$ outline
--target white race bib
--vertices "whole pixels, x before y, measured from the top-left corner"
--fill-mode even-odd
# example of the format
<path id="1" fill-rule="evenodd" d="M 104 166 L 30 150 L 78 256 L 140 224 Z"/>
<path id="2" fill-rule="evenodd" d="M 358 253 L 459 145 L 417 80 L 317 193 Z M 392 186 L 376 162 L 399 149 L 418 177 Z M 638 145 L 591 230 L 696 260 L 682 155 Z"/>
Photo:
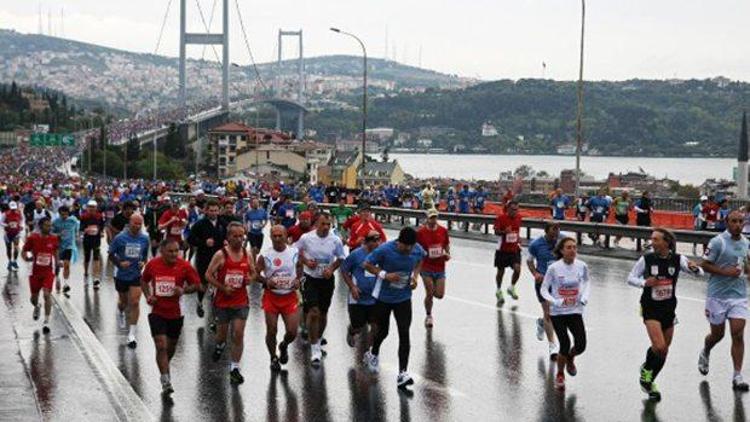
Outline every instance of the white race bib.
<path id="1" fill-rule="evenodd" d="M 439 258 L 443 256 L 443 250 L 442 246 L 436 245 L 438 246 L 430 246 L 428 250 L 428 254 L 429 258 L 433 258 L 434 259 Z"/>
<path id="2" fill-rule="evenodd" d="M 230 287 L 234 289 L 243 288 L 244 284 L 245 277 L 243 273 L 231 272 L 233 273 L 227 273 L 225 277 L 225 284 Z"/>
<path id="3" fill-rule="evenodd" d="M 602 214 L 604 212 L 604 208 L 600 206 L 598 206 L 597 208 L 596 206 L 596 210 L 595 208 L 597 214 Z"/>
<path id="4" fill-rule="evenodd" d="M 512 233 L 507 233 L 505 236 L 505 241 L 509 243 L 517 243 L 518 241 L 518 234 L 514 232 L 510 232 Z"/>
<path id="5" fill-rule="evenodd" d="M 572 307 L 576 306 L 579 290 L 576 286 L 571 288 L 559 288 L 558 293 L 563 301 L 562 307 Z"/>
<path id="6" fill-rule="evenodd" d="M 252 221 L 251 224 L 251 229 L 256 230 L 256 231 L 261 229 L 262 227 L 262 222 L 260 221 Z"/>
<path id="7" fill-rule="evenodd" d="M 400 273 L 399 276 L 399 281 L 395 283 L 392 284 L 394 288 L 399 289 L 403 289 L 407 288 L 410 284 L 411 278 L 411 273 Z"/>
<path id="8" fill-rule="evenodd" d="M 292 289 L 294 282 L 294 277 L 286 275 L 275 275 L 271 278 L 276 289 L 280 289 L 287 290 Z"/>
<path id="9" fill-rule="evenodd" d="M 673 296 L 674 286 L 671 279 L 664 279 L 658 280 L 657 285 L 651 287 L 651 296 L 652 300 L 657 301 L 662 301 L 671 299 Z"/>
<path id="10" fill-rule="evenodd" d="M 174 225 L 170 228 L 170 234 L 173 235 L 181 235 L 182 233 L 182 227 Z"/>
<path id="11" fill-rule="evenodd" d="M 133 259 L 137 259 L 140 257 L 141 249 L 140 244 L 130 243 L 125 245 L 125 257 L 128 258 Z"/>
<path id="12" fill-rule="evenodd" d="M 176 284 L 173 277 L 159 277 L 155 279 L 154 286 L 154 292 L 155 296 L 160 297 L 169 297 L 173 296 Z"/>
<path id="13" fill-rule="evenodd" d="M 51 254 L 45 253 L 41 253 L 36 256 L 36 260 L 35 262 L 37 266 L 51 266 L 52 258 Z"/>
<path id="14" fill-rule="evenodd" d="M 94 236 L 98 235 L 99 231 L 99 227 L 96 225 L 88 225 L 85 230 L 85 234 L 90 236 Z"/>
<path id="15" fill-rule="evenodd" d="M 12 221 L 8 223 L 8 227 L 11 229 L 17 229 L 18 227 L 18 223 L 16 221 Z"/>
<path id="16" fill-rule="evenodd" d="M 563 201 L 558 201 L 556 206 L 558 207 L 556 208 L 564 208 L 565 205 Z"/>
<path id="17" fill-rule="evenodd" d="M 286 211 L 286 218 L 293 218 L 294 216 L 294 210 L 289 209 L 287 210 Z"/>

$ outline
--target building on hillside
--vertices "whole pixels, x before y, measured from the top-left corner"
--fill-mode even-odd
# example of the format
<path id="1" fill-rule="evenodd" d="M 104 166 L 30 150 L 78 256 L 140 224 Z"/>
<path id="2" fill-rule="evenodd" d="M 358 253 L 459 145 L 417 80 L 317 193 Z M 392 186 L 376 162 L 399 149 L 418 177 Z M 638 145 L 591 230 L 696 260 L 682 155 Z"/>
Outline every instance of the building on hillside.
<path id="1" fill-rule="evenodd" d="M 360 174 L 359 181 L 366 186 L 380 186 L 392 184 L 401 184 L 405 179 L 405 174 L 396 160 L 386 162 L 366 162 L 364 166 L 363 174 Z"/>
<path id="2" fill-rule="evenodd" d="M 493 137 L 498 135 L 498 131 L 496 127 L 490 122 L 484 122 L 481 128 L 481 136 L 484 137 Z"/>
<path id="3" fill-rule="evenodd" d="M 368 141 L 372 139 L 380 141 L 386 141 L 392 139 L 394 135 L 395 131 L 393 128 L 388 128 L 382 127 L 380 128 L 376 128 L 366 129 L 366 133 Z"/>
<path id="4" fill-rule="evenodd" d="M 325 166 L 319 169 L 319 181 L 327 185 L 332 182 L 336 182 L 338 186 L 344 187 L 348 189 L 353 189 L 357 187 L 357 173 L 362 161 L 362 155 L 359 150 L 351 151 L 345 151 L 337 150 Z"/>

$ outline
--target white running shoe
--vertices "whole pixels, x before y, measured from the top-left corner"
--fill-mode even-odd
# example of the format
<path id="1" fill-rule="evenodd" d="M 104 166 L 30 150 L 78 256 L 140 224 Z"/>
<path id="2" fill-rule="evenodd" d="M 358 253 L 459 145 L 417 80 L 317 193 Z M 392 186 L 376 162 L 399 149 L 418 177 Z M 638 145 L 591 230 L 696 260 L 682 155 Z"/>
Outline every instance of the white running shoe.
<path id="1" fill-rule="evenodd" d="M 118 329 L 123 330 L 127 328 L 126 322 L 126 318 L 125 313 L 118 310 L 117 313 L 117 317 Z"/>
<path id="2" fill-rule="evenodd" d="M 369 350 L 365 352 L 363 357 L 363 361 L 367 366 L 368 370 L 372 373 L 376 373 L 379 372 L 379 360 L 378 356 L 373 354 Z"/>
<path id="3" fill-rule="evenodd" d="M 428 328 L 432 328 L 434 324 L 434 321 L 431 315 L 427 315 L 425 319 L 425 327 Z"/>
<path id="4" fill-rule="evenodd" d="M 414 382 L 411 376 L 405 371 L 403 371 L 398 374 L 397 379 L 397 384 L 399 388 L 404 388 L 406 387 L 414 384 Z"/>
<path id="5" fill-rule="evenodd" d="M 549 345 L 549 351 L 550 359 L 552 360 L 556 360 L 559 353 L 559 346 L 558 344 L 554 342 L 550 342 Z"/>
<path id="6" fill-rule="evenodd" d="M 34 320 L 38 320 L 40 315 L 40 307 L 39 305 L 35 305 L 33 311 L 33 318 Z"/>
<path id="7" fill-rule="evenodd" d="M 137 347 L 137 343 L 135 335 L 129 334 L 127 340 L 127 346 L 132 349 L 134 349 Z"/>
<path id="8" fill-rule="evenodd" d="M 311 362 L 312 366 L 317 367 L 319 367 L 321 363 L 322 357 L 322 352 L 320 346 L 318 345 L 313 344 L 312 346 L 311 344 Z"/>
<path id="9" fill-rule="evenodd" d="M 699 372 L 703 375 L 707 375 L 709 371 L 709 356 L 705 354 L 705 349 L 701 349 L 700 354 L 699 352 L 698 368 Z"/>
<path id="10" fill-rule="evenodd" d="M 539 341 L 543 341 L 545 333 L 544 324 L 543 318 L 537 318 L 536 323 L 536 336 Z"/>

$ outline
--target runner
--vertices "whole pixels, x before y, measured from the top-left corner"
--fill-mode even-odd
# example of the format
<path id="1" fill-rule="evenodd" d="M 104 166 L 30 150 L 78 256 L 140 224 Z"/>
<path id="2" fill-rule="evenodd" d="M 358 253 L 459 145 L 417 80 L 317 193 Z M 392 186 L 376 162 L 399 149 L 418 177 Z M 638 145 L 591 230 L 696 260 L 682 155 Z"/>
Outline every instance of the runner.
<path id="1" fill-rule="evenodd" d="M 130 218 L 136 210 L 136 206 L 132 201 L 127 201 L 122 204 L 122 211 L 118 213 L 110 220 L 107 226 L 107 233 L 108 243 L 111 243 L 114 238 L 121 232 L 122 232 L 130 222 Z"/>
<path id="2" fill-rule="evenodd" d="M 422 208 L 426 210 L 431 209 L 435 207 L 436 193 L 431 184 L 432 183 L 427 183 L 423 190 L 422 190 L 420 194 L 422 199 Z"/>
<path id="3" fill-rule="evenodd" d="M 565 220 L 565 213 L 566 209 L 570 206 L 570 198 L 564 195 L 562 189 L 559 188 L 555 190 L 554 196 L 550 199 L 552 218 L 556 220 Z"/>
<path id="4" fill-rule="evenodd" d="M 367 339 L 367 348 L 372 347 L 373 336 L 375 325 L 374 308 L 375 300 L 371 295 L 377 279 L 376 275 L 366 271 L 362 265 L 367 257 L 380 243 L 380 234 L 376 231 L 371 231 L 365 238 L 363 245 L 350 253 L 341 265 L 341 275 L 349 289 L 348 304 L 348 309 L 350 324 L 347 329 L 347 344 L 351 347 L 355 347 L 355 337 L 359 335 L 365 326 L 369 324 L 370 328 Z"/>
<path id="5" fill-rule="evenodd" d="M 577 370 L 574 359 L 585 351 L 586 345 L 586 331 L 582 315 L 588 302 L 590 287 L 588 267 L 584 262 L 577 259 L 577 240 L 565 237 L 558 242 L 553 253 L 559 260 L 548 267 L 540 291 L 541 295 L 550 304 L 550 317 L 560 345 L 560 350 L 557 360 L 557 373 L 555 381 L 555 387 L 561 390 L 565 388 L 565 380 L 564 369 L 571 376 L 576 376 Z M 572 348 L 568 330 L 573 335 L 574 343 Z"/>
<path id="6" fill-rule="evenodd" d="M 351 208 L 346 206 L 347 197 L 342 195 L 338 200 L 338 207 L 331 209 L 331 214 L 334 218 L 335 224 L 335 232 L 341 239 L 344 244 L 346 244 L 348 239 L 348 231 L 345 226 L 346 221 L 354 215 L 354 213 Z"/>
<path id="7" fill-rule="evenodd" d="M 639 259 L 629 274 L 627 283 L 642 290 L 640 301 L 642 316 L 651 345 L 647 350 L 645 362 L 641 365 L 639 382 L 644 392 L 648 394 L 651 400 L 660 401 L 662 396 L 654 382 L 665 363 L 674 332 L 675 310 L 677 305 L 676 288 L 681 270 L 702 276 L 703 271 L 694 263 L 676 252 L 676 240 L 673 234 L 668 230 L 656 228 L 651 235 L 652 252 L 647 253 Z"/>
<path id="8" fill-rule="evenodd" d="M 651 226 L 651 217 L 653 213 L 653 204 L 650 193 L 648 191 L 644 191 L 641 197 L 634 206 L 636 213 L 636 224 L 639 226 L 643 226 L 647 227 Z"/>
<path id="9" fill-rule="evenodd" d="M 7 271 L 18 271 L 18 265 L 17 261 L 20 248 L 19 246 L 20 234 L 23 229 L 24 223 L 24 218 L 22 213 L 18 211 L 18 205 L 16 201 L 9 202 L 9 209 L 0 215 L 0 224 L 4 229 L 5 233 L 4 238 L 6 250 L 6 255 L 8 260 Z"/>
<path id="10" fill-rule="evenodd" d="M 173 239 L 165 239 L 160 244 L 160 256 L 150 260 L 145 267 L 141 279 L 141 287 L 148 304 L 152 306 L 152 310 L 148 317 L 151 333 L 154 341 L 156 352 L 156 361 L 160 374 L 163 395 L 168 396 L 174 392 L 171 382 L 169 364 L 176 351 L 176 347 L 182 329 L 183 319 L 180 304 L 180 298 L 183 294 L 187 294 L 197 291 L 201 288 L 200 279 L 197 273 L 186 260 L 179 257 L 179 243 Z"/>
<path id="11" fill-rule="evenodd" d="M 382 241 L 385 241 L 386 237 L 381 225 L 381 224 L 373 219 L 370 206 L 366 204 L 361 204 L 357 215 L 350 218 L 345 222 L 344 227 L 349 230 L 348 245 L 351 251 L 362 245 L 365 236 L 370 232 L 374 230 L 379 233 Z"/>
<path id="12" fill-rule="evenodd" d="M 251 207 L 244 215 L 244 220 L 247 230 L 247 240 L 246 245 L 250 244 L 253 257 L 257 257 L 262 247 L 264 238 L 263 234 L 263 230 L 267 224 L 269 219 L 267 211 L 261 208 L 258 198 L 253 198 L 251 201 Z"/>
<path id="13" fill-rule="evenodd" d="M 550 305 L 540 293 L 543 280 L 546 273 L 550 265 L 556 261 L 553 251 L 560 237 L 560 224 L 557 222 L 545 222 L 544 235 L 531 242 L 528 247 L 529 257 L 527 261 L 527 265 L 534 278 L 534 285 L 537 298 L 541 306 L 543 313 L 543 317 L 536 320 L 536 336 L 539 341 L 543 341 L 546 333 L 550 358 L 551 360 L 555 360 L 559 352 L 559 347 L 555 340 L 554 330 L 550 316 Z"/>
<path id="14" fill-rule="evenodd" d="M 313 216 L 309 211 L 305 211 L 299 214 L 299 219 L 298 223 L 288 229 L 288 237 L 287 241 L 292 245 L 299 241 L 302 236 L 307 233 L 313 230 L 312 222 Z"/>
<path id="15" fill-rule="evenodd" d="M 52 216 L 51 212 L 45 208 L 46 204 L 45 199 L 41 198 L 35 202 L 35 207 L 33 211 L 31 221 L 32 226 L 32 230 L 39 230 L 39 222 L 43 219 L 47 219 L 51 220 Z"/>
<path id="16" fill-rule="evenodd" d="M 262 302 L 266 324 L 266 336 L 265 340 L 271 362 L 271 370 L 280 371 L 288 362 L 288 347 L 296 337 L 300 319 L 298 311 L 298 297 L 296 292 L 300 287 L 300 282 L 302 275 L 301 264 L 298 260 L 298 252 L 296 248 L 287 245 L 286 230 L 282 225 L 274 225 L 270 231 L 272 247 L 267 249 L 257 259 L 258 280 L 264 287 Z M 278 357 L 276 353 L 278 319 L 280 315 L 285 325 L 285 334 L 282 342 L 278 344 Z"/>
<path id="17" fill-rule="evenodd" d="M 321 214 L 317 219 L 315 231 L 304 234 L 296 244 L 299 254 L 299 258 L 304 266 L 305 280 L 303 288 L 303 307 L 311 350 L 311 365 L 318 367 L 322 358 L 321 340 L 327 324 L 327 315 L 335 285 L 335 273 L 345 256 L 341 239 L 330 231 L 331 223 L 331 218 L 329 214 Z"/>
<path id="18" fill-rule="evenodd" d="M 170 203 L 170 208 L 163 212 L 158 222 L 158 229 L 166 233 L 165 238 L 176 241 L 180 245 L 180 249 L 184 251 L 183 231 L 187 224 L 188 216 L 186 210 L 181 208 L 179 202 L 172 200 Z M 167 196 L 165 202 L 170 201 Z"/>
<path id="19" fill-rule="evenodd" d="M 206 202 L 206 206 L 204 210 L 204 217 L 199 220 L 193 227 L 190 232 L 189 243 L 196 248 L 195 261 L 195 267 L 201 280 L 202 289 L 198 291 L 196 312 L 199 318 L 203 318 L 205 313 L 202 303 L 205 293 L 205 288 L 208 282 L 205 275 L 213 256 L 222 248 L 226 235 L 225 227 L 218 222 L 219 204 L 215 199 L 211 199 Z"/>
<path id="20" fill-rule="evenodd" d="M 507 293 L 516 301 L 518 296 L 516 285 L 520 277 L 521 265 L 520 229 L 522 218 L 518 211 L 518 202 L 514 200 L 510 200 L 505 207 L 505 211 L 497 216 L 494 225 L 495 234 L 500 237 L 497 248 L 495 252 L 494 265 L 497 268 L 496 273 L 496 297 L 499 304 L 503 304 L 505 300 L 502 289 L 502 282 L 506 266 L 513 269 L 511 281 L 511 286 L 507 289 Z"/>
<path id="21" fill-rule="evenodd" d="M 587 208 L 591 211 L 590 218 L 590 222 L 595 223 L 605 223 L 608 215 L 610 204 L 605 195 L 605 189 L 600 189 L 596 196 L 590 199 L 587 204 Z M 603 246 L 600 239 L 600 235 L 597 233 L 590 233 L 589 236 L 595 246 Z"/>
<path id="22" fill-rule="evenodd" d="M 83 231 L 83 249 L 84 255 L 83 259 L 84 273 L 84 286 L 88 286 L 89 272 L 89 263 L 93 262 L 91 265 L 91 272 L 94 278 L 93 285 L 94 289 L 99 290 L 102 267 L 100 249 L 102 236 L 105 222 L 104 217 L 98 210 L 98 203 L 94 200 L 90 200 L 87 204 L 86 209 L 80 219 L 80 225 Z"/>
<path id="23" fill-rule="evenodd" d="M 77 251 L 77 247 L 76 243 L 78 238 L 80 223 L 76 218 L 70 215 L 70 209 L 66 206 L 62 206 L 58 209 L 59 217 L 52 223 L 52 232 L 59 237 L 60 248 L 59 249 L 59 259 L 62 263 L 63 277 L 63 292 L 65 296 L 69 298 L 70 287 L 68 283 L 70 275 L 70 263 Z M 59 274 L 60 267 L 57 265 L 55 273 L 57 281 L 56 286 L 58 293 L 60 289 Z"/>
<path id="24" fill-rule="evenodd" d="M 45 315 L 42 330 L 44 334 L 50 334 L 49 321 L 52 303 L 51 292 L 54 280 L 54 272 L 53 265 L 58 266 L 58 251 L 59 241 L 57 236 L 51 234 L 52 223 L 49 219 L 44 218 L 39 221 L 39 232 L 30 233 L 23 247 L 23 258 L 28 262 L 33 262 L 32 270 L 29 278 L 31 294 L 31 302 L 34 308 L 33 313 L 33 320 L 38 320 L 40 314 L 39 295 L 40 289 L 43 293 Z"/>
<path id="25" fill-rule="evenodd" d="M 710 333 L 706 336 L 704 346 L 699 355 L 698 369 L 704 375 L 708 375 L 710 350 L 725 336 L 725 323 L 728 319 L 732 339 L 731 354 L 734 366 L 732 385 L 734 390 L 748 392 L 748 384 L 744 381 L 741 373 L 744 354 L 744 341 L 743 337 L 748 311 L 748 304 L 746 283 L 748 271 L 748 240 L 741 235 L 744 216 L 741 211 L 735 210 L 729 214 L 726 231 L 714 237 L 710 242 L 701 265 L 704 271 L 710 274 L 708 285 L 705 311 L 710 325 Z"/>
<path id="26" fill-rule="evenodd" d="M 363 265 L 365 270 L 372 274 L 377 274 L 377 280 L 372 294 L 376 301 L 373 310 L 377 327 L 372 347 L 365 354 L 363 359 L 371 372 L 377 372 L 379 368 L 379 353 L 381 344 L 389 334 L 390 314 L 393 313 L 397 324 L 399 339 L 398 355 L 399 361 L 399 373 L 397 377 L 397 386 L 402 389 L 415 383 L 407 371 L 410 351 L 410 338 L 409 333 L 412 317 L 412 305 L 411 301 L 412 291 L 417 285 L 417 276 L 421 271 L 422 261 L 426 254 L 423 248 L 417 244 L 417 233 L 412 227 L 403 227 L 396 240 L 387 242 L 377 247 L 366 259 Z"/>
<path id="27" fill-rule="evenodd" d="M 433 299 L 442 299 L 445 294 L 446 275 L 445 270 L 446 263 L 450 258 L 450 248 L 448 232 L 446 228 L 438 224 L 438 211 L 434 208 L 427 211 L 427 222 L 417 230 L 417 241 L 422 248 L 427 252 L 427 256 L 423 261 L 420 275 L 421 275 L 425 289 L 425 294 L 424 305 L 426 314 L 425 323 L 425 328 L 433 328 L 434 322 L 432 315 Z"/>
<path id="28" fill-rule="evenodd" d="M 223 248 L 214 255 L 205 274 L 206 280 L 217 289 L 214 299 L 214 314 L 217 320 L 216 343 L 213 355 L 214 362 L 218 362 L 226 346 L 226 341 L 230 323 L 232 327 L 232 344 L 231 361 L 229 367 L 230 382 L 236 385 L 244 382 L 244 378 L 240 372 L 240 360 L 242 356 L 244 345 L 244 332 L 249 310 L 249 302 L 247 286 L 255 277 L 255 271 L 252 259 L 243 246 L 246 236 L 244 225 L 238 222 L 231 222 L 227 227 L 227 240 L 228 246 Z"/>
<path id="29" fill-rule="evenodd" d="M 136 348 L 137 323 L 139 318 L 139 306 L 141 294 L 141 272 L 148 258 L 149 242 L 148 236 L 141 231 L 143 226 L 143 217 L 139 214 L 131 214 L 127 229 L 115 236 L 109 248 L 109 258 L 115 267 L 114 277 L 116 290 L 118 294 L 117 313 L 118 326 L 121 330 L 125 328 L 126 322 L 125 310 L 128 309 L 127 319 L 128 329 L 127 345 L 132 349 Z"/>
<path id="30" fill-rule="evenodd" d="M 617 222 L 619 224 L 627 226 L 629 222 L 629 213 L 632 208 L 632 202 L 627 191 L 623 191 L 621 195 L 614 200 L 613 205 L 615 212 L 615 219 Z M 614 240 L 615 247 L 618 246 L 622 236 L 616 236 Z"/>

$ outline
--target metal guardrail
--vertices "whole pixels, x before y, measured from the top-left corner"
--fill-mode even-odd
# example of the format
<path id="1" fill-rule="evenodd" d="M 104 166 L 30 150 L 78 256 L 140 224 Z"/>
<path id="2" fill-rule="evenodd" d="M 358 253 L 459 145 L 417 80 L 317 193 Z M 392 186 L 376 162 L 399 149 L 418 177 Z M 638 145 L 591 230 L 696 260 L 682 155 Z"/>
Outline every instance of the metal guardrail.
<path id="1" fill-rule="evenodd" d="M 636 251 L 642 251 L 644 240 L 650 238 L 653 228 L 638 226 L 584 222 L 569 220 L 553 220 L 538 218 L 523 218 L 522 223 L 527 239 L 531 239 L 531 229 L 543 229 L 547 221 L 554 221 L 560 225 L 561 231 L 572 232 L 576 233 L 577 240 L 580 245 L 584 235 L 603 236 L 604 247 L 609 249 L 612 237 L 633 238 L 636 242 Z M 468 233 L 473 225 L 475 232 L 487 234 L 493 233 L 492 229 L 496 216 L 487 214 L 467 214 L 444 212 L 439 212 L 438 220 L 445 221 L 449 230 L 461 230 Z M 371 209 L 373 213 L 387 223 L 395 223 L 403 225 L 411 224 L 413 218 L 415 226 L 426 219 L 426 212 L 422 210 L 373 206 Z M 678 243 L 685 243 L 695 245 L 705 245 L 718 233 L 703 231 L 679 230 L 670 230 L 675 236 Z M 193 194 L 170 192 L 169 195 L 174 198 L 180 198 L 183 202 Z M 328 210 L 339 206 L 338 204 L 320 203 L 318 207 Z M 206 195 L 206 197 L 221 198 L 215 195 Z M 355 205 L 347 205 L 347 207 L 355 209 Z M 536 207 L 548 207 L 545 205 L 537 205 Z M 235 197 L 224 197 L 235 199 Z"/>

